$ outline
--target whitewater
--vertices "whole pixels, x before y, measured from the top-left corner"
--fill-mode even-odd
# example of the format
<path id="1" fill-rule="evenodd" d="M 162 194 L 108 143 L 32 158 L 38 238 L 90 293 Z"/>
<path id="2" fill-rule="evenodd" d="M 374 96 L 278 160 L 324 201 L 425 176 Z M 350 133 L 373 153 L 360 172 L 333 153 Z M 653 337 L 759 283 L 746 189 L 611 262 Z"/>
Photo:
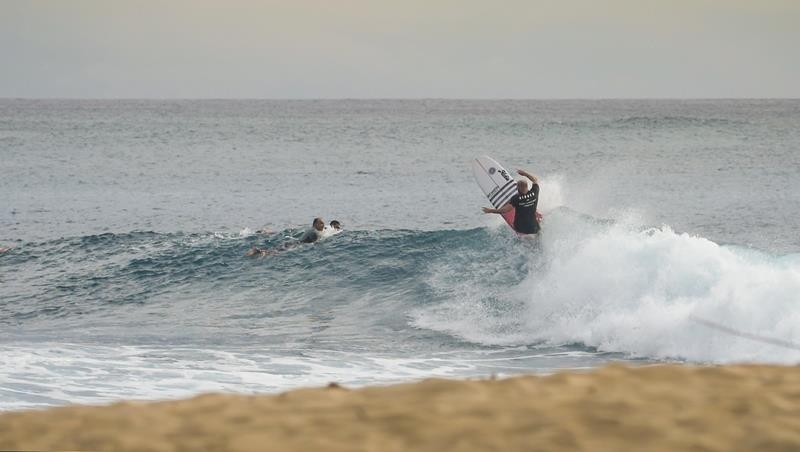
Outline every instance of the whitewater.
<path id="1" fill-rule="evenodd" d="M 264 393 L 336 382 L 352 386 L 410 381 L 437 376 L 459 378 L 591 368 L 609 363 L 797 363 L 800 359 L 800 249 L 796 233 L 800 209 L 800 101 L 63 101 L 0 100 L 0 156 L 5 164 L 0 186 L 0 246 L 12 247 L 0 256 L 0 410 L 121 400 L 176 398 L 209 391 Z M 541 177 L 542 234 L 534 240 L 517 238 L 499 218 L 479 212 L 486 200 L 470 176 L 469 159 L 488 153 L 510 168 L 525 168 Z M 244 257 L 252 246 L 275 248 L 295 240 L 316 216 L 344 223 L 343 233 L 265 257 Z"/>

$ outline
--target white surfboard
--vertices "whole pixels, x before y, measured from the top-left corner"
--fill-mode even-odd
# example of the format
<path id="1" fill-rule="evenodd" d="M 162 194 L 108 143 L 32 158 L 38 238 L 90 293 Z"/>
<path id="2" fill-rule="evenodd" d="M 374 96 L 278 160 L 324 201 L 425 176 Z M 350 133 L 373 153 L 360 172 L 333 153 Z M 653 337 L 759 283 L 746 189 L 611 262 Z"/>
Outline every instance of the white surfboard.
<path id="1" fill-rule="evenodd" d="M 517 194 L 516 182 L 510 173 L 491 157 L 483 156 L 473 160 L 472 165 L 473 174 L 479 186 L 491 204 L 495 208 L 499 208 L 507 204 L 512 197 Z M 511 211 L 502 215 L 505 221 L 513 228 L 515 213 L 513 208 Z"/>

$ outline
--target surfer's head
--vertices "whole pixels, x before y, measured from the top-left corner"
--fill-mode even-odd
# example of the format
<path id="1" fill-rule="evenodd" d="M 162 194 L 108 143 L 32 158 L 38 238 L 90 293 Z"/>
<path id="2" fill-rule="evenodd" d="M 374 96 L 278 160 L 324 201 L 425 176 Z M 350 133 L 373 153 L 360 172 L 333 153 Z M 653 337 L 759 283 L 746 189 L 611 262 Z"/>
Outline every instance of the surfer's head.
<path id="1" fill-rule="evenodd" d="M 524 194 L 528 192 L 529 190 L 527 182 L 523 180 L 519 180 L 518 182 L 517 180 L 517 187 L 519 194 Z"/>
<path id="2" fill-rule="evenodd" d="M 318 217 L 313 220 L 312 225 L 313 228 L 318 231 L 322 231 L 324 228 L 325 224 L 323 219 L 319 217 Z"/>
<path id="3" fill-rule="evenodd" d="M 341 229 L 341 224 L 338 220 L 334 220 L 330 222 L 330 226 L 335 230 L 337 230 L 337 231 Z"/>

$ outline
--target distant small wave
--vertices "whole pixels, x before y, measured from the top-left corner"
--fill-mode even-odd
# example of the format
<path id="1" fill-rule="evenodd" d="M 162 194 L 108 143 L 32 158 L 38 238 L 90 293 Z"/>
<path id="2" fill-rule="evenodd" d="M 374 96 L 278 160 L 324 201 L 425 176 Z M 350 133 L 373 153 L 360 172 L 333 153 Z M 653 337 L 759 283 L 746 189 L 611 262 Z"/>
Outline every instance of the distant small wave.
<path id="1" fill-rule="evenodd" d="M 679 116 L 631 116 L 614 120 L 607 124 L 611 127 L 668 127 L 672 128 L 677 127 L 727 127 L 743 125 L 748 123 L 741 121 L 721 118 L 705 117 Z"/>

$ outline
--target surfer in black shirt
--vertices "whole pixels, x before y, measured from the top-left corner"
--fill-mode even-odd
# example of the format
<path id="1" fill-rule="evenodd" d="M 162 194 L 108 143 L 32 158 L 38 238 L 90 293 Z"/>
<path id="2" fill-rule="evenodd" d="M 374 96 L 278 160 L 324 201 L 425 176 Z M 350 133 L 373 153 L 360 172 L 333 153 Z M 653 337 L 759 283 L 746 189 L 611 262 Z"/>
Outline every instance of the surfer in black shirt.
<path id="1" fill-rule="evenodd" d="M 498 209 L 483 207 L 483 213 L 503 214 L 516 208 L 514 219 L 514 228 L 516 232 L 523 234 L 537 234 L 540 230 L 536 209 L 538 204 L 539 194 L 538 178 L 524 170 L 518 170 L 518 174 L 527 178 L 533 183 L 529 189 L 527 181 L 521 179 L 517 183 L 518 194 L 511 198 L 508 203 Z"/>

